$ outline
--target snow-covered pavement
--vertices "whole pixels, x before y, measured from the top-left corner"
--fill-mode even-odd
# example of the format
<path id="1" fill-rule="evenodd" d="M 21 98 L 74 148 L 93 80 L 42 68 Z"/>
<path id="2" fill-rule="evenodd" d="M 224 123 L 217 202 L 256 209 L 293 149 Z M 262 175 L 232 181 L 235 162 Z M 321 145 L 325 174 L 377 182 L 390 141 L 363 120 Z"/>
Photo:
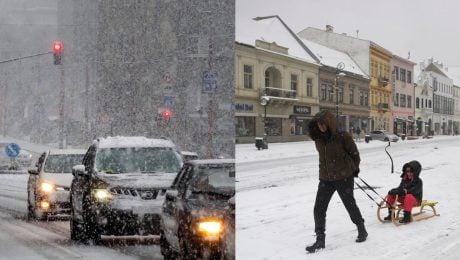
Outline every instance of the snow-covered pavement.
<path id="1" fill-rule="evenodd" d="M 313 206 L 318 182 L 318 158 L 313 142 L 305 142 L 270 144 L 268 150 L 258 151 L 253 144 L 244 144 L 236 145 L 237 168 L 237 186 L 236 208 L 237 238 L 236 245 L 237 259 L 393 259 L 459 259 L 460 255 L 460 175 L 458 171 L 460 167 L 460 136 L 437 136 L 432 139 L 409 140 L 392 143 L 388 150 L 393 157 L 395 173 L 391 174 L 391 161 L 384 149 L 387 143 L 378 141 L 357 143 L 362 159 L 360 177 L 376 188 L 383 197 L 391 187 L 399 185 L 401 168 L 404 163 L 414 159 L 420 161 L 423 168 L 421 176 L 424 182 L 424 199 L 438 201 L 437 209 L 440 216 L 398 227 L 390 223 L 381 224 L 376 217 L 377 206 L 360 189 L 355 189 L 355 197 L 365 219 L 369 236 L 367 241 L 359 244 L 354 242 L 357 232 L 338 196 L 334 194 L 327 213 L 326 248 L 314 254 L 306 254 L 305 246 L 314 242 Z M 368 191 L 379 202 L 378 196 Z"/>
<path id="2" fill-rule="evenodd" d="M 33 260 L 48 259 L 111 259 L 115 260 L 120 259 L 163 259 L 159 247 L 156 243 L 144 243 L 136 244 L 130 241 L 124 244 L 116 243 L 112 241 L 104 241 L 102 246 L 85 245 L 71 241 L 69 231 L 69 221 L 65 220 L 54 220 L 39 222 L 26 222 L 27 202 L 27 174 L 0 174 L 0 260 L 5 259 L 29 259 Z"/>

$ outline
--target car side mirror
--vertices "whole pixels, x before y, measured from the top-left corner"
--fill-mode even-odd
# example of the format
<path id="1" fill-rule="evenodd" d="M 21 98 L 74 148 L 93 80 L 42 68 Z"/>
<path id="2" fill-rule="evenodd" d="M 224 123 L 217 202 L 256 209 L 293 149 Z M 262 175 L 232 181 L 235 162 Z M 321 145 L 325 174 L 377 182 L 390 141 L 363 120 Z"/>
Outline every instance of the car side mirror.
<path id="1" fill-rule="evenodd" d="M 38 167 L 33 167 L 28 169 L 28 173 L 32 175 L 37 175 L 39 174 L 38 169 Z"/>
<path id="2" fill-rule="evenodd" d="M 175 190 L 167 190 L 166 193 L 166 200 L 173 201 L 178 197 L 178 190 L 174 189 Z"/>
<path id="3" fill-rule="evenodd" d="M 84 165 L 76 165 L 72 167 L 72 175 L 75 176 L 85 176 L 89 174 L 85 171 L 85 169 Z"/>

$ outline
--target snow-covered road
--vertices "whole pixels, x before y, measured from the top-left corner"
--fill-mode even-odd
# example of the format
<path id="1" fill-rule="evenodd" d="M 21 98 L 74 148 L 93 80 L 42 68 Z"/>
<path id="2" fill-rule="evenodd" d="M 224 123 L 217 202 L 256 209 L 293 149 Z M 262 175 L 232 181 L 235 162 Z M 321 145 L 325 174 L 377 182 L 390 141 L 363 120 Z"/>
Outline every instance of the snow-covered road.
<path id="1" fill-rule="evenodd" d="M 438 136 L 432 139 L 409 140 L 392 143 L 388 149 L 394 160 L 394 174 L 391 173 L 391 162 L 384 149 L 387 143 L 376 141 L 369 143 L 357 142 L 362 158 L 360 177 L 373 186 L 384 196 L 389 189 L 399 184 L 401 168 L 404 163 L 414 159 L 420 161 L 423 167 L 421 177 L 424 182 L 424 199 L 439 201 L 437 209 L 441 216 L 397 227 L 391 223 L 383 224 L 376 219 L 377 206 L 359 189 L 355 189 L 355 197 L 365 219 L 370 238 L 365 242 L 360 244 L 354 242 L 357 232 L 338 196 L 334 195 L 328 209 L 326 239 L 326 249 L 314 254 L 306 254 L 305 245 L 314 242 L 313 206 L 318 182 L 318 160 L 317 153 L 312 142 L 270 144 L 268 150 L 258 151 L 253 144 L 236 145 L 237 169 L 237 199 L 236 203 L 237 243 L 236 247 L 237 259 L 430 259 L 460 259 L 460 253 L 460 175 L 458 169 L 460 169 L 460 137 Z M 370 193 L 378 201 L 378 196 Z"/>
<path id="2" fill-rule="evenodd" d="M 105 240 L 102 246 L 97 246 L 85 245 L 71 241 L 69 233 L 69 222 L 66 220 L 54 220 L 39 222 L 26 222 L 26 205 L 27 191 L 26 187 L 28 174 L 0 174 L 0 259 L 31 259 L 35 260 L 44 259 L 156 259 L 163 259 L 158 244 L 150 242 L 137 244 L 132 241 L 125 242 Z"/>

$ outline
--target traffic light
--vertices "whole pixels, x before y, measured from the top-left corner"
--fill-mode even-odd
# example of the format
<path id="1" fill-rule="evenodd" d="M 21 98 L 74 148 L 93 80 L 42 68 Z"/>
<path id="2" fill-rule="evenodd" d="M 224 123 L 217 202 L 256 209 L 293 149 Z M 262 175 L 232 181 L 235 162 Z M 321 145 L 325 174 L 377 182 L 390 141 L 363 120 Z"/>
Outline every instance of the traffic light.
<path id="1" fill-rule="evenodd" d="M 166 109 L 162 111 L 162 116 L 163 120 L 169 120 L 171 118 L 172 114 L 171 110 L 167 109 Z"/>
<path id="2" fill-rule="evenodd" d="M 62 42 L 56 41 L 54 42 L 53 43 L 53 51 L 54 63 L 55 65 L 59 65 L 61 64 L 62 56 L 63 45 Z"/>

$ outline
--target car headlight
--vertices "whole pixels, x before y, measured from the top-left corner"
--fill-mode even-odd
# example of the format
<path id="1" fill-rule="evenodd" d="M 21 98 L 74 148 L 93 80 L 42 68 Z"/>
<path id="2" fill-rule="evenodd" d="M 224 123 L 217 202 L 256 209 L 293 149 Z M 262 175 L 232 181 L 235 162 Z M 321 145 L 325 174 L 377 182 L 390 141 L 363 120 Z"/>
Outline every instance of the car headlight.
<path id="1" fill-rule="evenodd" d="M 104 202 L 102 201 L 112 200 L 113 196 L 107 189 L 94 189 L 93 192 L 93 196 L 99 201 Z"/>
<path id="2" fill-rule="evenodd" d="M 217 219 L 206 219 L 198 221 L 197 226 L 198 233 L 205 239 L 208 240 L 218 240 L 223 230 L 223 224 L 221 220 Z"/>
<path id="3" fill-rule="evenodd" d="M 51 183 L 47 182 L 43 182 L 40 187 L 41 191 L 45 192 L 46 193 L 50 193 L 54 191 L 55 189 L 55 185 Z"/>

